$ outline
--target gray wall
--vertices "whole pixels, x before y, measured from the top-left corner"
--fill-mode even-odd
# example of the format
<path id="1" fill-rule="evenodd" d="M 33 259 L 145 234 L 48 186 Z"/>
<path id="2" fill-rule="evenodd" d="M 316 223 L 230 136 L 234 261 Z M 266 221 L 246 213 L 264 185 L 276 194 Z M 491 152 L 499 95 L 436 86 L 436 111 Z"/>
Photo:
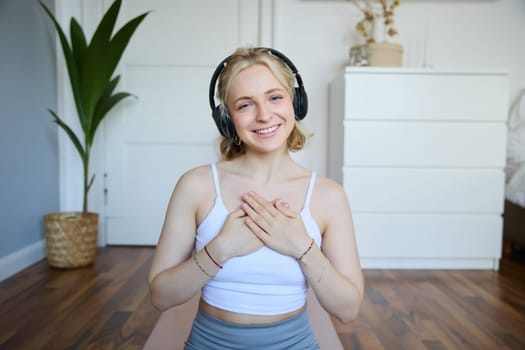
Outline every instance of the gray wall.
<path id="1" fill-rule="evenodd" d="M 54 41 L 54 32 L 49 19 L 36 0 L 0 0 L 0 224 L 0 258 L 43 239 L 43 214 L 59 210 L 58 175 L 58 153 L 57 126 L 52 122 L 47 107 L 56 110 L 56 75 Z M 54 0 L 46 0 L 47 6 L 54 10 Z"/>

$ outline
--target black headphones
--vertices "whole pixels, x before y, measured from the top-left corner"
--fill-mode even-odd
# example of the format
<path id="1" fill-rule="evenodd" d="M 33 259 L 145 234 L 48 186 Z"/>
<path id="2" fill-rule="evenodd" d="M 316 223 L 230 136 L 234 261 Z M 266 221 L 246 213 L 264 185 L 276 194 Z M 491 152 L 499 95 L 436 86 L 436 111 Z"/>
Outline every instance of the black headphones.
<path id="1" fill-rule="evenodd" d="M 227 138 L 233 139 L 236 134 L 235 129 L 227 110 L 225 106 L 221 105 L 216 106 L 214 101 L 216 84 L 219 77 L 224 68 L 227 64 L 231 56 L 228 56 L 218 65 L 213 74 L 210 82 L 209 91 L 209 101 L 212 112 L 212 116 L 221 135 Z M 294 76 L 298 86 L 293 88 L 293 106 L 296 120 L 302 120 L 306 116 L 308 108 L 308 102 L 302 79 L 293 63 L 283 54 L 275 49 L 260 47 L 255 49 L 256 51 L 265 50 L 270 54 L 278 58 L 290 68 Z"/>

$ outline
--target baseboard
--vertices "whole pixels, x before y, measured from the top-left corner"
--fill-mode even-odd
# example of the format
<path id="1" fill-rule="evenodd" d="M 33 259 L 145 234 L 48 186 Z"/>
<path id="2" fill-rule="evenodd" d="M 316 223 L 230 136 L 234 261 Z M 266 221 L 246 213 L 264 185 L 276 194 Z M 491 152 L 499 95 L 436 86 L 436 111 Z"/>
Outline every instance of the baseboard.
<path id="1" fill-rule="evenodd" d="M 499 270 L 499 257 L 489 258 L 404 258 L 373 258 L 361 257 L 361 265 L 363 269 L 439 269 L 452 270 L 456 269 L 469 270 Z"/>
<path id="2" fill-rule="evenodd" d="M 40 240 L 26 247 L 0 258 L 0 281 L 2 281 L 40 260 L 46 257 L 46 249 L 45 240 Z"/>

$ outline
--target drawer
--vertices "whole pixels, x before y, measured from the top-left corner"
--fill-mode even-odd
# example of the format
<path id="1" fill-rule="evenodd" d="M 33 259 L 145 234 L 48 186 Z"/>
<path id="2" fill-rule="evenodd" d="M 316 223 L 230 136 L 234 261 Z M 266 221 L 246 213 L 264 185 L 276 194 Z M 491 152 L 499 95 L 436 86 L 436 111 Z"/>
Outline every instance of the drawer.
<path id="1" fill-rule="evenodd" d="M 398 70 L 389 73 L 355 72 L 345 75 L 346 88 L 345 93 L 345 118 L 350 120 L 357 119 L 371 120 L 375 119 L 386 120 L 459 120 L 502 121 L 507 119 L 508 93 L 509 88 L 507 76 L 503 74 L 456 74 L 416 73 L 408 74 Z"/>
<path id="2" fill-rule="evenodd" d="M 502 222 L 501 216 L 495 215 L 446 215 L 360 214 L 353 215 L 359 253 L 362 258 L 469 258 L 500 257 L 501 253 L 502 238 L 501 234 Z"/>
<path id="3" fill-rule="evenodd" d="M 394 166 L 433 167 L 493 167 L 504 168 L 506 160 L 506 141 L 507 129 L 504 123 L 485 122 L 481 123 L 457 122 L 397 122 L 371 121 L 344 121 L 344 132 L 344 166 L 383 166 L 390 167 Z"/>
<path id="4" fill-rule="evenodd" d="M 504 187 L 504 170 L 484 169 L 429 169 L 407 168 L 343 168 L 343 185 L 347 193 L 354 213 L 458 213 L 502 213 L 503 209 Z"/>

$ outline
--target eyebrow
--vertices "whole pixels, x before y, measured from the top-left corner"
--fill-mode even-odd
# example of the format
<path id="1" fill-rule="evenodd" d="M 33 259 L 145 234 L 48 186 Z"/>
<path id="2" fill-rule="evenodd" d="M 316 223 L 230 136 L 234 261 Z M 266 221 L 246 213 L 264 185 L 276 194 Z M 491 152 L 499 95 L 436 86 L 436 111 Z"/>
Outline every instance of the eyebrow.
<path id="1" fill-rule="evenodd" d="M 274 88 L 269 90 L 264 93 L 266 95 L 270 95 L 276 92 L 282 92 L 286 91 L 282 88 Z M 242 96 L 237 98 L 231 103 L 233 104 L 238 103 L 236 102 L 243 100 L 250 99 L 253 97 L 247 96 Z"/>

